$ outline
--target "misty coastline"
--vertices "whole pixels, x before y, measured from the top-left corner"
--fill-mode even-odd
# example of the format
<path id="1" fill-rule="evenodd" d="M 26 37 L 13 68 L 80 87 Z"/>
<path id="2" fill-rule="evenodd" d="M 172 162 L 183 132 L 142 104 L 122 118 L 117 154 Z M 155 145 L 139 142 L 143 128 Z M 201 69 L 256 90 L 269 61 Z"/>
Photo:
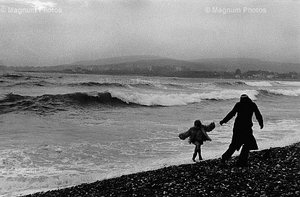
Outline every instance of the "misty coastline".
<path id="1" fill-rule="evenodd" d="M 0 66 L 0 71 L 5 72 L 25 72 L 48 73 L 81 74 L 115 75 L 142 76 L 147 76 L 192 78 L 212 78 L 262 80 L 300 80 L 300 65 L 291 63 L 269 62 L 256 59 L 243 58 L 235 59 L 234 58 L 190 60 L 191 61 L 164 58 L 153 56 L 127 56 L 123 57 L 107 58 L 90 61 L 80 61 L 64 65 L 40 67 L 16 67 Z"/>

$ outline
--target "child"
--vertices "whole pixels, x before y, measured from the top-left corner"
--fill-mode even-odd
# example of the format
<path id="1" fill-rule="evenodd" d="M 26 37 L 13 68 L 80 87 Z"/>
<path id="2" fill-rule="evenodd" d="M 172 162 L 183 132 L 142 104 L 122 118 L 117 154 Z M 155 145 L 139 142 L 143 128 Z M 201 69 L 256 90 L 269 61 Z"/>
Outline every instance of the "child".
<path id="1" fill-rule="evenodd" d="M 202 125 L 201 121 L 200 120 L 196 120 L 194 123 L 194 127 L 192 127 L 187 131 L 183 133 L 179 134 L 179 138 L 183 140 L 189 137 L 189 143 L 193 143 L 195 146 L 194 154 L 193 155 L 192 159 L 195 163 L 196 162 L 195 159 L 198 152 L 199 158 L 199 160 L 202 160 L 201 151 L 201 145 L 202 145 L 204 141 L 211 141 L 211 139 L 207 134 L 206 132 L 208 132 L 212 131 L 215 127 L 215 123 L 213 122 L 206 126 L 207 125 Z"/>

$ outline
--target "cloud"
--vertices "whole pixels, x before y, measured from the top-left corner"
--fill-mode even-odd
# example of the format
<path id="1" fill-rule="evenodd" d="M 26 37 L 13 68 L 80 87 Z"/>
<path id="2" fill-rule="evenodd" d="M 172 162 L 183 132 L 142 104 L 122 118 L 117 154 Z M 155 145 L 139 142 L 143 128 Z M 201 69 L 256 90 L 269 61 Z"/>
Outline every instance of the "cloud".
<path id="1" fill-rule="evenodd" d="M 56 6 L 56 3 L 54 2 L 49 1 L 33 0 L 23 0 L 24 2 L 25 3 L 26 3 L 39 10 L 48 8 L 52 8 Z"/>
<path id="2" fill-rule="evenodd" d="M 248 57 L 275 61 L 300 62 L 299 54 L 300 48 L 299 3 L 292 0 L 250 0 L 226 0 L 222 1 L 202 0 L 107 0 L 0 0 L 0 6 L 5 2 L 7 6 L 19 8 L 27 7 L 40 9 L 47 8 L 62 8 L 62 14 L 51 14 L 40 12 L 36 14 L 14 14 L 0 13 L 1 34 L 0 39 L 0 56 L 5 63 L 11 61 L 10 65 L 52 65 L 63 64 L 88 59 L 95 59 L 106 57 L 145 54 L 172 57 L 180 59 L 194 59 L 214 57 Z M 206 14 L 205 7 L 215 7 L 224 8 L 260 7 L 268 9 L 266 14 Z"/>
<path id="3" fill-rule="evenodd" d="M 0 0 L 0 3 L 5 4 L 10 4 L 23 5 L 31 7 L 36 9 L 39 10 L 50 8 L 52 8 L 56 7 L 57 3 L 53 1 L 45 0 Z"/>

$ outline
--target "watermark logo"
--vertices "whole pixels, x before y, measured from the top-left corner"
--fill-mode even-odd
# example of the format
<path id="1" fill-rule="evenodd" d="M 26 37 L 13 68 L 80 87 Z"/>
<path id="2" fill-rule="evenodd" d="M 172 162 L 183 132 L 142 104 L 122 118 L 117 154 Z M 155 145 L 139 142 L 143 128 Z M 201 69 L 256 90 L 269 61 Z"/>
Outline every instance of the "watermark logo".
<path id="1" fill-rule="evenodd" d="M 220 14 L 224 15 L 233 14 L 265 14 L 267 13 L 267 9 L 266 8 L 256 7 L 221 7 L 214 6 L 210 7 L 206 7 L 204 8 L 204 12 L 208 14 Z"/>
<path id="2" fill-rule="evenodd" d="M 63 12 L 62 9 L 62 8 L 28 8 L 20 8 L 5 6 L 1 5 L 0 8 L 0 13 L 9 14 L 15 14 L 19 15 L 26 14 L 61 14 Z"/>

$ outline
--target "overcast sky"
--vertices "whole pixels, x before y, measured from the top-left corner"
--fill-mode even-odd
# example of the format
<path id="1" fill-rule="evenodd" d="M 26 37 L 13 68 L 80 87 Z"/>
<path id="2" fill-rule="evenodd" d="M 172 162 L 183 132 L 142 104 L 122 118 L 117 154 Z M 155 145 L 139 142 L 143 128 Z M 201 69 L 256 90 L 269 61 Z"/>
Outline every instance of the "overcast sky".
<path id="1" fill-rule="evenodd" d="M 296 0 L 224 0 L 220 1 L 214 0 L 0 0 L 0 60 L 10 65 L 23 65 L 43 66 L 63 64 L 83 60 L 87 60 L 118 56 L 139 55 L 153 55 L 181 59 L 189 59 L 238 57 L 257 58 L 265 60 L 300 63 L 300 2 Z M 20 13 L 25 10 L 36 9 L 36 13 Z M 251 12 L 251 8 L 258 8 Z M 221 8 L 226 11 L 219 12 Z"/>

